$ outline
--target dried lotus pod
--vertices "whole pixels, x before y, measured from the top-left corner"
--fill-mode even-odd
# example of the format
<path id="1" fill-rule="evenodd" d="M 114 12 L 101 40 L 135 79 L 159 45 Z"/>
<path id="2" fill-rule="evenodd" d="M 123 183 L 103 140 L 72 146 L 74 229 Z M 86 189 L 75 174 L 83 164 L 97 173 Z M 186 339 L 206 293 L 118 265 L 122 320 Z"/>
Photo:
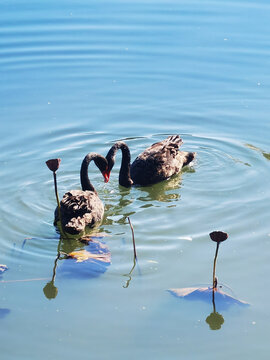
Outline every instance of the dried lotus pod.
<path id="1" fill-rule="evenodd" d="M 224 232 L 220 231 L 214 231 L 209 234 L 209 235 L 212 241 L 219 243 L 224 241 L 228 238 L 228 234 Z"/>
<path id="2" fill-rule="evenodd" d="M 51 159 L 46 161 L 46 164 L 49 169 L 53 172 L 56 172 L 58 169 L 60 165 L 61 159 L 59 158 L 55 159 Z"/>

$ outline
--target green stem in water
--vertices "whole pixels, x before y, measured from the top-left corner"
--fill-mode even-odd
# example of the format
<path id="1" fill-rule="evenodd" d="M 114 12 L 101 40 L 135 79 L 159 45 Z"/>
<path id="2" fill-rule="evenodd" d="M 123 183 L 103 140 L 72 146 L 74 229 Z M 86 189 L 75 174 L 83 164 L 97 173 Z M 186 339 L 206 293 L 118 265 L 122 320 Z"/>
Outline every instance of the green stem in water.
<path id="1" fill-rule="evenodd" d="M 214 260 L 213 273 L 213 289 L 217 287 L 217 283 L 215 275 L 216 268 L 216 264 L 218 253 L 219 246 L 220 242 L 217 242 L 217 244 L 215 256 Z"/>

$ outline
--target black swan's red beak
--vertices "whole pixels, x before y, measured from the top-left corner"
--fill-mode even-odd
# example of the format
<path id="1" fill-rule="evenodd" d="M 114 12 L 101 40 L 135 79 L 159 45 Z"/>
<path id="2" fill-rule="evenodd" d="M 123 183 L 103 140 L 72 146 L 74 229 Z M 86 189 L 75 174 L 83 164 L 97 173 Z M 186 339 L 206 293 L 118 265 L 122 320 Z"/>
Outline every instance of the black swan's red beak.
<path id="1" fill-rule="evenodd" d="M 110 175 L 110 171 L 106 170 L 103 172 L 102 173 L 102 174 L 104 178 L 104 182 L 107 183 L 109 181 Z"/>

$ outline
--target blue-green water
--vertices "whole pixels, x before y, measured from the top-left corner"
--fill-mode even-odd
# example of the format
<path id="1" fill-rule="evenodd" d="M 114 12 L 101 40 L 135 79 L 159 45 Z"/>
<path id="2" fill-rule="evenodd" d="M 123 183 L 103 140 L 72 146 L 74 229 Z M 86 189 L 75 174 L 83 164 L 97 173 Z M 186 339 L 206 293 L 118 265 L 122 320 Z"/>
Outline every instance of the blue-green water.
<path id="1" fill-rule="evenodd" d="M 269 186 L 270 42 L 270 4 L 266 1 L 176 1 L 172 0 L 112 1 L 27 1 L 2 0 L 0 7 L 0 108 L 1 130 L 0 157 L 0 224 L 0 262 L 10 267 L 0 280 L 0 310 L 0 332 L 1 356 L 5 359 L 126 359 L 217 359 L 237 358 L 242 359 L 268 359 L 270 321 L 268 280 L 270 272 Z M 55 299 L 47 300 L 42 289 L 51 279 L 58 248 L 59 236 L 53 224 L 55 201 L 52 175 L 44 164 L 48 158 L 60 157 L 62 161 L 58 173 L 59 193 L 80 187 L 79 174 L 81 161 L 88 152 L 95 151 L 105 155 L 115 140 L 123 139 L 129 145 L 133 159 L 149 145 L 177 132 L 184 140 L 183 150 L 197 151 L 197 160 L 181 174 L 168 181 L 146 188 L 137 187 L 127 190 L 118 186 L 119 155 L 109 183 L 105 185 L 94 166 L 90 166 L 90 177 L 105 205 L 105 216 L 100 231 L 109 235 L 102 239 L 110 250 L 112 262 L 98 277 L 88 278 L 77 276 L 63 276 L 62 267 L 67 260 L 59 260 L 55 280 L 58 293 Z M 220 246 L 217 273 L 220 282 L 228 285 L 237 297 L 250 303 L 250 307 L 233 306 L 220 312 L 225 320 L 220 330 L 212 331 L 205 320 L 212 311 L 212 303 L 175 299 L 166 289 L 188 287 L 211 282 L 215 244 L 210 241 L 208 235 L 213 229 L 229 232 L 229 239 Z M 134 228 L 139 260 L 127 288 L 128 274 L 133 266 L 131 232 L 126 216 L 131 219 Z M 72 251 L 77 245 L 65 243 L 61 246 Z"/>

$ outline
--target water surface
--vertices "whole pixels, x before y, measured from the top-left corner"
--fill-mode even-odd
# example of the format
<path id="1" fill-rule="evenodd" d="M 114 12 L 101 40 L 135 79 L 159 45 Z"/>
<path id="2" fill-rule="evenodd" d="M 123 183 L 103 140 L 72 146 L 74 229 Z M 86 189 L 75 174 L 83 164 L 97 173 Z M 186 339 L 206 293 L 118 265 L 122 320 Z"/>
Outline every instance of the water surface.
<path id="1" fill-rule="evenodd" d="M 269 350 L 268 339 L 270 314 L 268 309 L 269 289 L 266 280 L 270 271 L 269 189 L 269 116 L 270 110 L 269 45 L 269 4 L 265 1 L 148 1 L 41 1 L 2 1 L 0 8 L 0 117 L 1 121 L 0 168 L 1 211 L 0 262 L 10 267 L 1 277 L 0 318 L 1 324 L 0 337 L 1 351 L 5 359 L 54 359 L 59 357 L 89 359 L 153 358 L 158 359 L 207 359 L 236 357 L 268 359 Z M 59 243 L 59 234 L 53 225 L 55 203 L 52 175 L 44 164 L 47 159 L 57 157 L 63 159 L 58 173 L 59 191 L 62 196 L 66 190 L 80 187 L 79 172 L 82 159 L 91 150 L 105 155 L 115 140 L 124 140 L 129 145 L 133 159 L 150 144 L 176 133 L 183 137 L 183 150 L 197 151 L 197 160 L 180 174 L 167 181 L 150 187 L 126 189 L 118 186 L 119 155 L 109 183 L 105 185 L 92 163 L 88 172 L 105 206 L 105 217 L 99 231 L 108 235 L 102 238 L 111 253 L 112 263 L 95 276 L 76 276 L 76 265 L 73 276 L 64 276 L 65 259 L 58 259 L 54 284 L 59 291 L 54 299 L 48 300 L 42 289 L 51 281 L 59 247 L 66 252 L 86 248 L 79 243 Z M 225 322 L 218 331 L 212 331 L 205 320 L 213 310 L 211 303 L 187 301 L 173 297 L 166 289 L 187 287 L 210 283 L 215 246 L 207 235 L 215 229 L 229 232 L 229 239 L 221 245 L 217 268 L 218 281 L 229 286 L 234 296 L 250 303 L 248 308 L 233 306 L 221 312 Z M 134 228 L 139 262 L 129 277 L 133 265 L 131 233 L 127 217 L 131 219 Z"/>

